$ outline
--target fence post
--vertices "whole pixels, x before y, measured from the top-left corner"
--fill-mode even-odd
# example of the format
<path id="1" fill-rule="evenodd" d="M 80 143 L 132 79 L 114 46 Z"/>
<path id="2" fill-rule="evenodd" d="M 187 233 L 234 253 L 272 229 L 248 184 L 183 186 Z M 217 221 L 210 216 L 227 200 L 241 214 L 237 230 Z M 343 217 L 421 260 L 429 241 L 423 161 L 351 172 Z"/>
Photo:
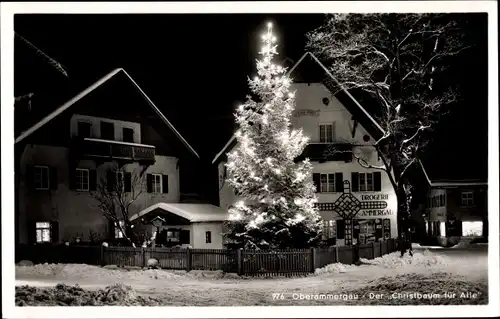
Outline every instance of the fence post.
<path id="1" fill-rule="evenodd" d="M 102 268 L 104 265 L 105 267 L 105 263 L 104 256 L 105 256 L 104 247 L 105 246 L 101 245 L 100 254 L 100 259 Z"/>
<path id="2" fill-rule="evenodd" d="M 191 271 L 192 265 L 192 255 L 191 250 L 188 246 L 187 251 L 187 261 L 186 270 L 187 272 Z"/>
<path id="3" fill-rule="evenodd" d="M 142 264 L 142 268 L 146 268 L 147 267 L 146 254 L 146 249 L 145 247 L 141 247 L 141 252 Z"/>
<path id="4" fill-rule="evenodd" d="M 335 262 L 338 263 L 340 259 L 339 256 L 339 246 L 337 245 L 335 245 Z"/>
<path id="5" fill-rule="evenodd" d="M 242 253 L 243 255 L 243 249 L 241 248 L 237 250 L 237 272 L 240 277 L 243 273 L 243 258 Z"/>
<path id="6" fill-rule="evenodd" d="M 316 248 L 312 247 L 311 248 L 311 272 L 314 273 L 315 271 L 317 262 L 316 261 Z"/>

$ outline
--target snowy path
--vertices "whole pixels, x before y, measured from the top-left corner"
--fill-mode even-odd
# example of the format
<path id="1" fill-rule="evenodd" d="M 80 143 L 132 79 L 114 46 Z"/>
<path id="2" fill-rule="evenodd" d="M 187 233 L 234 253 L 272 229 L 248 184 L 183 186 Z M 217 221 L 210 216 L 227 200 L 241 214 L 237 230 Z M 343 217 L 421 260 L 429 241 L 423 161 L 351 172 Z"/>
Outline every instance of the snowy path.
<path id="1" fill-rule="evenodd" d="M 216 305 L 223 306 L 246 305 L 283 305 L 330 304 L 347 303 L 341 300 L 293 300 L 294 296 L 316 294 L 346 294 L 350 292 L 370 291 L 380 289 L 399 289 L 402 283 L 410 287 L 413 283 L 414 287 L 435 286 L 438 280 L 478 283 L 487 283 L 487 258 L 469 258 L 466 253 L 449 256 L 420 251 L 416 251 L 414 258 L 406 257 L 402 259 L 395 254 L 371 261 L 372 265 L 350 266 L 340 267 L 344 272 L 338 272 L 339 267 L 333 267 L 331 272 L 300 278 L 247 279 L 209 278 L 218 273 L 204 272 L 191 272 L 191 273 L 157 270 L 137 271 L 110 270 L 86 265 L 39 265 L 32 267 L 16 267 L 16 285 L 53 286 L 58 283 L 64 283 L 70 285 L 79 284 L 82 288 L 93 289 L 103 288 L 118 282 L 132 286 L 139 295 L 159 297 L 170 305 Z"/>

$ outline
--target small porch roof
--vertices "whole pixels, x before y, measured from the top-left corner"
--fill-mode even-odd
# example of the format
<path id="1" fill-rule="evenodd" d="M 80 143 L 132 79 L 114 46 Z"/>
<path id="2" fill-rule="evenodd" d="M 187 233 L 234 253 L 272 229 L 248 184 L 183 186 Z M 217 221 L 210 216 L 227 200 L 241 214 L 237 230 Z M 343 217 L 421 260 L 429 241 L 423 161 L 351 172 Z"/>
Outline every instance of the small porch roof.
<path id="1" fill-rule="evenodd" d="M 209 204 L 185 203 L 157 203 L 146 208 L 130 217 L 130 221 L 133 221 L 146 215 L 149 213 L 158 209 L 166 211 L 184 218 L 192 222 L 226 221 L 228 217 L 228 213 L 219 207 Z"/>

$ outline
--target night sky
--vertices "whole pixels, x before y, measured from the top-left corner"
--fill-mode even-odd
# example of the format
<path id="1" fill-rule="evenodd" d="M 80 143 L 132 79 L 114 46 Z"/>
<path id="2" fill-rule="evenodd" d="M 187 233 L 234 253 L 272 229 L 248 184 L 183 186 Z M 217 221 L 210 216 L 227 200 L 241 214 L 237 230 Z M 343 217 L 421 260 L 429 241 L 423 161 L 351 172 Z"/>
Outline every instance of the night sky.
<path id="1" fill-rule="evenodd" d="M 247 76 L 255 76 L 255 61 L 260 45 L 260 37 L 268 21 L 274 22 L 281 57 L 296 61 L 304 54 L 305 34 L 323 23 L 325 15 L 285 14 L 278 15 L 232 14 L 221 15 L 205 14 L 95 15 L 16 15 L 14 28 L 16 32 L 31 42 L 51 57 L 64 65 L 68 73 L 71 91 L 75 94 L 115 68 L 124 68 L 136 81 L 205 161 L 209 161 L 217 154 L 230 137 L 234 127 L 233 111 L 238 102 L 244 101 L 248 93 Z M 484 27 L 477 30 L 479 45 L 472 54 L 462 72 L 473 72 L 463 77 L 469 80 L 462 87 L 467 99 L 436 133 L 434 143 L 429 152 L 434 159 L 432 163 L 436 172 L 454 171 L 462 172 L 465 178 L 477 178 L 478 167 L 485 167 L 479 174 L 486 177 L 487 154 L 487 30 L 484 22 Z"/>
<path id="2" fill-rule="evenodd" d="M 246 78 L 255 74 L 255 59 L 260 48 L 260 36 L 265 29 L 267 21 L 274 22 L 279 44 L 278 50 L 281 56 L 297 61 L 304 52 L 305 33 L 312 30 L 324 21 L 324 15 L 303 15 L 293 14 L 271 15 L 229 14 L 215 15 L 211 14 L 173 15 L 160 14 L 152 15 L 16 15 L 14 30 L 65 67 L 68 73 L 70 86 L 76 93 L 115 68 L 124 68 L 203 158 L 210 159 L 217 154 L 230 137 L 234 126 L 233 111 L 239 100 L 243 102 L 249 91 Z"/>

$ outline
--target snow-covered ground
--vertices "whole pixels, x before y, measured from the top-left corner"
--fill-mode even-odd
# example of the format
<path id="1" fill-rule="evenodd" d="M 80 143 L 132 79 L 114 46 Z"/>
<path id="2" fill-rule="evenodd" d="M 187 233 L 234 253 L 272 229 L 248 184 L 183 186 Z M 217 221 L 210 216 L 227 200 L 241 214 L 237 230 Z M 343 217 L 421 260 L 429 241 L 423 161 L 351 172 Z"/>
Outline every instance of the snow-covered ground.
<path id="1" fill-rule="evenodd" d="M 41 287 L 53 287 L 60 282 L 69 285 L 79 284 L 82 288 L 94 290 L 119 283 L 133 287 L 138 296 L 153 297 L 164 305 L 175 306 L 203 306 L 300 305 L 379 304 L 483 304 L 487 302 L 487 253 L 478 253 L 471 259 L 464 250 L 462 254 L 449 255 L 423 250 L 416 250 L 413 258 L 407 256 L 400 258 L 398 252 L 373 260 L 362 260 L 363 264 L 359 266 L 333 264 L 317 270 L 315 274 L 301 278 L 241 278 L 235 275 L 218 272 L 193 271 L 188 273 L 184 271 L 111 269 L 92 266 L 71 264 L 61 265 L 16 266 L 16 286 L 27 285 Z M 461 292 L 471 292 L 468 296 L 460 295 Z"/>

